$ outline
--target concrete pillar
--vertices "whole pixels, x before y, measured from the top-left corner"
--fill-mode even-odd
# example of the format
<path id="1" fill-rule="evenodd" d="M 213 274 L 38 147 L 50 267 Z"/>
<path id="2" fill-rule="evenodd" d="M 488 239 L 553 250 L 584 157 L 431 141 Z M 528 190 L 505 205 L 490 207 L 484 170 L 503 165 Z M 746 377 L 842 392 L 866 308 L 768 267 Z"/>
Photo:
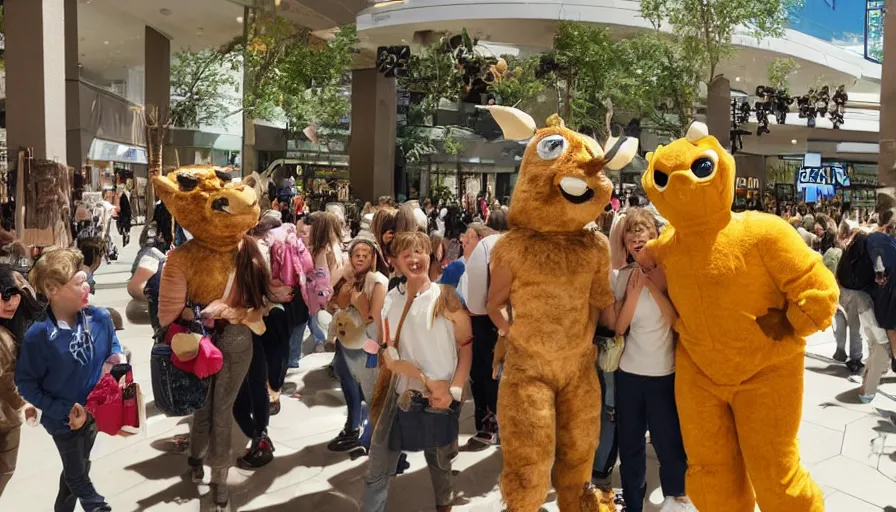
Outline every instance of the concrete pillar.
<path id="1" fill-rule="evenodd" d="M 730 148 L 731 112 L 731 102 L 730 81 L 723 76 L 717 76 L 710 84 L 708 89 L 707 108 L 707 126 L 711 135 L 715 136 L 723 147 Z"/>
<path id="2" fill-rule="evenodd" d="M 365 69 L 352 71 L 351 125 L 350 144 L 350 176 L 353 193 L 356 198 L 372 202 L 382 195 L 394 196 L 395 147 L 396 139 L 397 105 L 396 79 L 385 77 L 375 69 Z"/>
<path id="3" fill-rule="evenodd" d="M 165 120 L 168 114 L 170 99 L 170 42 L 167 37 L 148 25 L 145 29 L 145 54 L 144 89 L 145 105 L 152 105 L 158 107 L 160 119 Z"/>
<path id="4" fill-rule="evenodd" d="M 6 84 L 7 89 L 6 112 L 9 163 L 16 162 L 18 149 L 32 145 L 35 158 L 45 158 L 65 163 L 67 159 L 66 138 L 66 60 L 65 43 L 66 37 L 65 10 L 66 4 L 64 0 L 5 0 L 4 5 Z"/>
<path id="5" fill-rule="evenodd" d="M 74 167 L 76 172 L 80 172 L 81 168 L 86 162 L 89 144 L 85 150 L 81 127 L 80 96 L 79 36 L 78 31 L 78 0 L 64 0 L 64 15 L 65 29 L 64 33 L 65 47 L 65 88 L 66 120 L 65 124 L 66 132 L 66 155 L 68 165 Z"/>
<path id="6" fill-rule="evenodd" d="M 888 0 L 886 5 L 887 11 L 884 23 L 884 57 L 882 66 L 880 96 L 880 123 L 879 128 L 880 146 L 878 176 L 880 184 L 888 186 L 896 186 L 896 171 L 894 167 L 896 163 L 896 0 Z"/>

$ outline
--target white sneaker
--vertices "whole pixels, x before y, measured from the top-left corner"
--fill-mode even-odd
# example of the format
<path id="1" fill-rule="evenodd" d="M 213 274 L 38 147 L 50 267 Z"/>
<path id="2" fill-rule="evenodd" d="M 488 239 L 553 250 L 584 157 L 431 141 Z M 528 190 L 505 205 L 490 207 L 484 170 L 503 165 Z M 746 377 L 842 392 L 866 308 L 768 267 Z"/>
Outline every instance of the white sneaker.
<path id="1" fill-rule="evenodd" d="M 674 497 L 668 496 L 664 501 L 660 508 L 660 512 L 698 512 L 691 501 L 687 496 L 681 497 Z"/>

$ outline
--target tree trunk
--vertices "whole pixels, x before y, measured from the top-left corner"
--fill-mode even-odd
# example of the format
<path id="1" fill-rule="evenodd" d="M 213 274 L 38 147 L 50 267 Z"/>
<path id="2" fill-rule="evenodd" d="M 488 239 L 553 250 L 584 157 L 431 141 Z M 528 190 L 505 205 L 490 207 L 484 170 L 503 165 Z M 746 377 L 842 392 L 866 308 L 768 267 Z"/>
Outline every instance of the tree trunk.
<path id="1" fill-rule="evenodd" d="M 258 162 L 257 153 L 255 149 L 255 128 L 254 119 L 248 113 L 244 112 L 243 117 L 243 142 L 241 155 L 241 173 L 244 177 L 249 175 L 255 171 L 262 171 L 258 168 Z"/>

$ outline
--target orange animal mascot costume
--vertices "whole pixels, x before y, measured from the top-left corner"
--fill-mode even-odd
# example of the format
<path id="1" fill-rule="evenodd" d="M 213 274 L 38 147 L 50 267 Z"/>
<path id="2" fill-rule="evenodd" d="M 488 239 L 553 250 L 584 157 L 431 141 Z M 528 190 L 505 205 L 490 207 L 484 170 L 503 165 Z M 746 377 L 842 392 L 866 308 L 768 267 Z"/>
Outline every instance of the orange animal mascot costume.
<path id="1" fill-rule="evenodd" d="M 529 139 L 507 217 L 511 228 L 496 244 L 492 252 L 489 312 L 494 319 L 506 303 L 512 303 L 513 325 L 501 346 L 506 352 L 498 399 L 498 420 L 500 427 L 504 462 L 500 485 L 509 512 L 536 512 L 541 506 L 551 485 L 557 490 L 560 511 L 614 512 L 612 496 L 603 496 L 590 485 L 593 456 L 598 440 L 600 417 L 600 391 L 595 368 L 596 349 L 593 343 L 598 311 L 614 303 L 610 282 L 608 240 L 584 228 L 599 217 L 610 200 L 613 185 L 603 172 L 604 168 L 618 169 L 629 163 L 637 150 L 637 139 L 612 140 L 603 149 L 594 139 L 565 128 L 559 117 L 553 115 L 545 129 L 537 130 L 531 117 L 513 108 L 488 106 L 507 139 Z"/>
<path id="2" fill-rule="evenodd" d="M 778 217 L 758 212 L 731 213 L 735 175 L 735 161 L 701 123 L 694 123 L 684 137 L 648 155 L 649 166 L 641 180 L 648 197 L 670 225 L 649 247 L 640 264 L 651 268 L 655 260 L 665 268 L 671 299 L 680 316 L 676 329 L 680 335 L 676 358 L 676 398 L 688 463 L 687 492 L 700 512 L 753 512 L 757 501 L 762 512 L 823 512 L 823 494 L 801 465 L 797 440 L 802 410 L 805 337 L 828 327 L 838 303 L 839 290 L 833 275 L 790 225 Z"/>

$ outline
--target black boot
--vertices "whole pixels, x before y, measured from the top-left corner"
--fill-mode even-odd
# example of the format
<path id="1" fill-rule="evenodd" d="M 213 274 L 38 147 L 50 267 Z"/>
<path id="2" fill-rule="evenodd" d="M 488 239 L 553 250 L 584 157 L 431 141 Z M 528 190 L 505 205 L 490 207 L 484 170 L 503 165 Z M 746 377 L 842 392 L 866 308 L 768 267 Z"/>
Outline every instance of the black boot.
<path id="1" fill-rule="evenodd" d="M 258 469 L 270 463 L 273 459 L 274 445 L 265 433 L 261 436 L 253 439 L 252 443 L 246 454 L 237 461 L 238 466 L 243 469 Z"/>
<path id="2" fill-rule="evenodd" d="M 353 430 L 346 428 L 340 432 L 338 436 L 327 445 L 328 450 L 335 452 L 346 452 L 351 451 L 360 446 L 360 429 Z"/>
<path id="3" fill-rule="evenodd" d="M 863 371 L 865 365 L 859 360 L 849 360 L 846 362 L 846 366 L 852 375 L 861 375 Z"/>
<path id="4" fill-rule="evenodd" d="M 190 468 L 191 481 L 195 484 L 201 484 L 203 481 L 205 475 L 202 460 L 190 457 L 188 459 L 188 464 Z"/>

